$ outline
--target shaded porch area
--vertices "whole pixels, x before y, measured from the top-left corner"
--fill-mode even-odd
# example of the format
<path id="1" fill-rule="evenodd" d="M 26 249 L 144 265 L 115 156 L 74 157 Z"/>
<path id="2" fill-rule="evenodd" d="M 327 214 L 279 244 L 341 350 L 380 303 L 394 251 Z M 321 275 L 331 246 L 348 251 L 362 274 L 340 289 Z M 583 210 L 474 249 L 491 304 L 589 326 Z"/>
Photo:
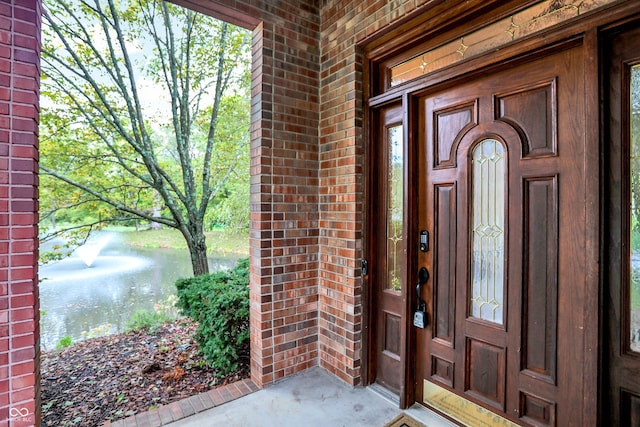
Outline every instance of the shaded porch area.
<path id="1" fill-rule="evenodd" d="M 320 367 L 315 367 L 260 390 L 248 380 L 243 381 L 174 403 L 156 409 L 112 424 L 116 426 L 132 426 L 147 427 L 169 425 L 175 427 L 236 426 L 284 427 L 289 426 L 317 426 L 382 427 L 402 412 L 396 403 L 389 400 L 371 388 L 352 387 L 336 378 Z M 408 415 L 430 427 L 450 427 L 455 425 L 436 414 L 417 405 L 405 411 Z"/>

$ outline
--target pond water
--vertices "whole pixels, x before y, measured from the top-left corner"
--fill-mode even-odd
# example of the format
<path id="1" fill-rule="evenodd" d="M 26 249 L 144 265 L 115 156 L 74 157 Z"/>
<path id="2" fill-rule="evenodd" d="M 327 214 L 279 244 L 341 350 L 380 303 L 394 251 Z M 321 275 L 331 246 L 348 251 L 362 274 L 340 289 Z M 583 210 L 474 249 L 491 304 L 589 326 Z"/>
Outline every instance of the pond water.
<path id="1" fill-rule="evenodd" d="M 142 310 L 153 311 L 156 304 L 161 304 L 176 293 L 175 281 L 180 278 L 192 276 L 192 271 L 188 250 L 135 248 L 125 243 L 118 232 L 101 232 L 96 238 L 101 239 L 99 255 L 88 266 L 76 253 L 61 261 L 39 267 L 40 309 L 45 312 L 41 319 L 41 344 L 45 350 L 51 350 L 62 337 L 69 336 L 76 342 L 87 337 L 125 331 L 126 323 L 135 312 Z M 232 268 L 240 256 L 219 254 L 209 257 L 210 271 Z"/>

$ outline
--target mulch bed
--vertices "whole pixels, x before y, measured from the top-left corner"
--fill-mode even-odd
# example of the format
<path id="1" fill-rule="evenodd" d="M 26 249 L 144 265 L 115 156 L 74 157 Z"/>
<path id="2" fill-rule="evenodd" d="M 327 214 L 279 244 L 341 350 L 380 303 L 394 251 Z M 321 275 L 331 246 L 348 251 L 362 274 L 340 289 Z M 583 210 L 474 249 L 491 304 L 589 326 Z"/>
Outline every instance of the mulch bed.
<path id="1" fill-rule="evenodd" d="M 188 318 L 165 324 L 154 331 L 140 331 L 102 337 L 83 341 L 61 351 L 43 353 L 41 359 L 41 373 L 42 426 L 99 426 L 123 418 L 248 377 L 249 367 L 244 365 L 235 374 L 219 379 L 214 370 L 208 367 L 199 352 L 193 337 L 197 325 Z"/>

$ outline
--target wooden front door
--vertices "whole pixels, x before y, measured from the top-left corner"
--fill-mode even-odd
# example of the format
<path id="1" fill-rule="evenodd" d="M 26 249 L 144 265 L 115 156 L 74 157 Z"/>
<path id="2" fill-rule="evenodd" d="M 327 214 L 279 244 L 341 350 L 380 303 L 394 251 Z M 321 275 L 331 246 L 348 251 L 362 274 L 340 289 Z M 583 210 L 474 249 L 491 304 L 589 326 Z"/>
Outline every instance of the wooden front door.
<path id="1" fill-rule="evenodd" d="M 428 90 L 416 98 L 414 114 L 419 118 L 418 224 L 430 234 L 430 246 L 418 255 L 417 268 L 425 267 L 431 275 L 421 295 L 427 302 L 429 324 L 425 329 L 415 328 L 416 376 L 415 399 L 471 426 L 480 411 L 495 414 L 521 425 L 550 426 L 582 425 L 582 398 L 584 359 L 583 305 L 585 288 L 585 210 L 584 63 L 582 47 L 575 47 L 439 89 Z M 465 399 L 455 404 L 457 396 Z"/>
<path id="2" fill-rule="evenodd" d="M 376 245 L 372 250 L 372 270 L 371 274 L 374 309 L 372 343 L 373 350 L 370 376 L 371 381 L 381 386 L 390 393 L 392 398 L 399 398 L 404 384 L 404 371 L 406 326 L 404 316 L 407 287 L 407 247 L 406 204 L 407 184 L 405 163 L 407 159 L 402 105 L 398 104 L 378 110 L 376 136 L 376 158 L 373 166 L 372 177 L 373 200 L 371 218 L 373 218 L 372 231 Z"/>
<path id="3" fill-rule="evenodd" d="M 626 32 L 619 33 L 608 39 L 605 51 L 609 53 L 605 63 L 605 91 L 606 97 L 605 120 L 606 125 L 605 142 L 607 158 L 605 188 L 605 252 L 604 261 L 605 347 L 603 417 L 610 425 L 631 426 L 640 426 L 640 28 Z"/>

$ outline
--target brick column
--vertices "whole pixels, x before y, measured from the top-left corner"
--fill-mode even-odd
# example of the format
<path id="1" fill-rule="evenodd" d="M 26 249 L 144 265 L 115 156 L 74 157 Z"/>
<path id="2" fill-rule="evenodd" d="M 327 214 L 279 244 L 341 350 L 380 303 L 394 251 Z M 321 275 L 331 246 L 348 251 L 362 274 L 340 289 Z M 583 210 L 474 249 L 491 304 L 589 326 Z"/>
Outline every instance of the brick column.
<path id="1" fill-rule="evenodd" d="M 314 37 L 317 33 L 317 15 L 307 14 L 311 19 L 294 25 L 281 18 L 279 24 L 273 24 L 274 17 L 270 16 L 254 30 L 252 85 L 251 166 L 251 377 L 256 384 L 263 386 L 317 364 L 318 344 L 317 242 L 318 238 L 317 188 L 318 128 L 318 48 Z"/>
<path id="2" fill-rule="evenodd" d="M 0 424 L 7 420 L 14 426 L 36 425 L 39 418 L 39 312 L 37 278 L 37 196 L 39 87 L 40 21 L 41 5 L 39 0 L 19 0 L 0 3 Z"/>
<path id="3" fill-rule="evenodd" d="M 263 55 L 264 49 L 272 49 L 273 32 L 270 25 L 262 23 L 254 30 L 252 42 L 252 90 L 251 161 L 250 264 L 250 288 L 251 304 L 250 308 L 251 362 L 251 377 L 254 383 L 261 387 L 273 381 L 273 334 L 271 262 L 271 227 L 272 219 L 270 194 L 272 181 L 271 147 L 272 143 L 272 77 L 262 72 L 263 67 L 271 67 L 272 58 Z"/>

